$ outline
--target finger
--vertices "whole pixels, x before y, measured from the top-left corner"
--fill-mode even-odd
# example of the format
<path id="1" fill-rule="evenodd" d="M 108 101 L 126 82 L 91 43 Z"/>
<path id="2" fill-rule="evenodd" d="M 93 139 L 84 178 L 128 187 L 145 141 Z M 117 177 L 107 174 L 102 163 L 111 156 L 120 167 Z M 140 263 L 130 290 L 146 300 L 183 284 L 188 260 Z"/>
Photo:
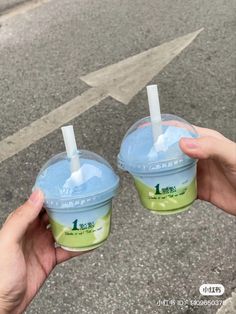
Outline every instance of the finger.
<path id="1" fill-rule="evenodd" d="M 11 212 L 7 217 L 4 223 L 4 225 L 7 223 L 14 213 L 15 212 Z"/>
<path id="2" fill-rule="evenodd" d="M 59 264 L 72 258 L 78 256 L 82 255 L 88 252 L 89 252 L 91 251 L 79 252 L 75 252 L 67 251 L 59 247 L 57 248 L 56 249 L 56 254 L 57 264 Z"/>
<path id="3" fill-rule="evenodd" d="M 184 153 L 193 158 L 200 159 L 213 159 L 218 160 L 223 163 L 231 167 L 235 167 L 236 163 L 236 144 L 233 142 L 225 138 L 222 139 L 210 136 L 198 138 L 197 139 L 187 138 L 182 138 L 179 143 L 180 147 Z"/>
<path id="4" fill-rule="evenodd" d="M 2 229 L 2 233 L 6 233 L 6 237 L 10 240 L 16 241 L 20 241 L 25 233 L 28 227 L 38 216 L 41 210 L 43 205 L 44 199 L 43 193 L 38 189 L 33 192 L 28 200 L 21 206 L 12 213 L 9 218 L 4 225 Z"/>
<path id="5" fill-rule="evenodd" d="M 200 127 L 193 125 L 193 126 L 196 130 L 199 135 L 202 136 L 210 136 L 215 137 L 219 139 L 226 139 L 222 134 L 215 130 L 210 129 L 206 128 Z"/>
<path id="6" fill-rule="evenodd" d="M 203 200 L 209 201 L 210 199 L 210 192 L 211 192 L 209 188 L 205 188 L 210 186 L 212 178 L 208 174 L 208 161 L 206 160 L 200 160 L 202 161 L 198 162 L 197 169 L 197 193 L 198 199 Z"/>

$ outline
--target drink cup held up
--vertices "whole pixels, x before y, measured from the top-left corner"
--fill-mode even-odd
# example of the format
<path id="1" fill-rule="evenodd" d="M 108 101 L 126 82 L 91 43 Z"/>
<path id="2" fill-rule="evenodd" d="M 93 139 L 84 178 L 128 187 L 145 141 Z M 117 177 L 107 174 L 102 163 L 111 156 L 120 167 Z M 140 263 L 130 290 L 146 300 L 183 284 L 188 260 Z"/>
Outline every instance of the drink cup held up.
<path id="1" fill-rule="evenodd" d="M 118 156 L 118 164 L 120 168 L 128 172 L 133 176 L 135 185 L 139 195 L 142 205 L 146 208 L 156 213 L 163 214 L 170 214 L 180 212 L 188 209 L 197 197 L 196 176 L 196 161 L 190 158 L 182 152 L 179 146 L 179 140 L 183 137 L 190 137 L 195 138 L 199 136 L 193 126 L 181 118 L 170 114 L 160 114 L 160 109 L 158 97 L 157 87 L 153 85 L 148 87 L 148 95 L 150 112 L 151 116 L 142 119 L 138 121 L 128 130 L 121 144 L 120 152 Z"/>
<path id="2" fill-rule="evenodd" d="M 35 186 L 39 188 L 44 192 L 45 198 L 45 205 L 49 218 L 52 232 L 56 243 L 66 250 L 73 251 L 86 251 L 98 247 L 108 238 L 110 231 L 112 208 L 112 199 L 117 193 L 119 183 L 119 179 L 109 164 L 100 156 L 92 152 L 84 150 L 77 150 L 74 134 L 72 126 L 63 127 L 63 135 L 66 147 L 66 152 L 58 154 L 53 157 L 43 166 L 36 179 Z"/>

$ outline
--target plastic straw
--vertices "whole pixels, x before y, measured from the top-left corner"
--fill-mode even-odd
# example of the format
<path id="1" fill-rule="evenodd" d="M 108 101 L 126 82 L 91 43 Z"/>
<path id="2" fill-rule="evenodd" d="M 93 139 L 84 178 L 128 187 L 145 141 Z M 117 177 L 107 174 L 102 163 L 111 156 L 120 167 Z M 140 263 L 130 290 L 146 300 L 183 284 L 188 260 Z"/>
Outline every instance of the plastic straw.
<path id="1" fill-rule="evenodd" d="M 80 162 L 77 150 L 77 148 L 74 131 L 72 125 L 68 125 L 61 128 L 65 145 L 68 158 L 70 159 L 71 165 L 71 172 L 74 172 L 79 170 L 80 168 Z"/>
<path id="2" fill-rule="evenodd" d="M 147 87 L 147 92 L 149 105 L 150 115 L 151 119 L 153 136 L 154 144 L 155 144 L 158 138 L 162 133 L 161 124 L 161 116 L 159 98 L 157 85 L 150 85 L 148 86 Z"/>

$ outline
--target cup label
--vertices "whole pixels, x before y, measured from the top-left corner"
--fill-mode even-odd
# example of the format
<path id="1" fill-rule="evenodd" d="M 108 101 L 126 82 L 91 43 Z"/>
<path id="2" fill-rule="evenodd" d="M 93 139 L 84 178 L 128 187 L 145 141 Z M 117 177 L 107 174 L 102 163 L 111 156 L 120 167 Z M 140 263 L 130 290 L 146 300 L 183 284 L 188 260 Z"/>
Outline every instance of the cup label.
<path id="1" fill-rule="evenodd" d="M 66 225 L 60 217 L 54 217 L 53 213 L 49 213 L 51 227 L 54 238 L 57 243 L 65 247 L 71 248 L 78 249 L 88 248 L 97 245 L 107 239 L 110 231 L 111 213 L 111 209 L 109 209 L 107 213 L 103 216 L 97 217 L 91 214 L 86 217 L 86 212 L 82 213 L 79 212 L 71 214 L 68 212 L 66 220 L 67 220 Z M 57 221 L 60 219 L 61 221 Z"/>
<path id="2" fill-rule="evenodd" d="M 196 199 L 197 195 L 197 191 L 195 173 L 195 167 L 191 168 L 180 175 L 179 173 L 164 177 L 141 177 L 143 178 L 134 177 L 135 184 L 139 194 L 143 206 L 154 211 L 165 212 L 178 210 L 179 211 L 183 210 L 190 205 Z"/>

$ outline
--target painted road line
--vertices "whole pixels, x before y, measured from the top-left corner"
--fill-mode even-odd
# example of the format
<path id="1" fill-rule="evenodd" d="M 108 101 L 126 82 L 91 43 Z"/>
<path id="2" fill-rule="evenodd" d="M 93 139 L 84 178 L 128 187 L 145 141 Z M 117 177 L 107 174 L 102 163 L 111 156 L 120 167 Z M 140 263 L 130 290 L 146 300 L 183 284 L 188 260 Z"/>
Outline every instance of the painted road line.
<path id="1" fill-rule="evenodd" d="M 20 4 L 18 4 L 0 13 L 0 23 L 1 23 L 12 17 L 22 14 L 23 14 L 40 6 L 52 0 L 30 0 L 32 1 L 27 1 Z"/>
<path id="2" fill-rule="evenodd" d="M 82 77 L 80 79 L 82 80 L 92 87 L 96 87 L 105 86 L 110 96 L 127 105 L 133 97 L 144 87 L 167 65 L 189 45 L 203 29 L 197 31 L 178 38 L 146 51 L 134 56 L 128 58 L 115 64 L 111 65 Z"/>
<path id="3" fill-rule="evenodd" d="M 33 122 L 30 125 L 23 128 L 19 131 L 1 141 L 0 144 L 0 163 L 5 160 L 31 145 L 36 141 L 44 137 L 62 125 L 68 122 L 85 111 L 97 104 L 103 99 L 107 97 L 107 93 L 100 89 L 93 88 L 88 90 L 81 95 L 66 103 L 56 109 L 52 111 L 48 114 Z"/>
<path id="4" fill-rule="evenodd" d="M 220 307 L 216 313 L 217 314 L 232 314 L 236 313 L 236 293 L 234 292 L 232 292 L 232 297 L 228 298 L 227 299 L 223 301 L 223 305 Z"/>
<path id="5" fill-rule="evenodd" d="M 15 133 L 0 141 L 0 163 L 5 160 L 26 148 L 38 140 L 44 137 L 61 126 L 95 105 L 108 96 L 110 96 L 124 104 L 128 104 L 132 98 L 168 64 L 185 48 L 191 43 L 202 30 L 200 30 L 178 38 L 166 43 L 124 60 L 115 64 L 81 77 L 81 79 L 93 87 L 81 95 L 68 102 Z"/>

